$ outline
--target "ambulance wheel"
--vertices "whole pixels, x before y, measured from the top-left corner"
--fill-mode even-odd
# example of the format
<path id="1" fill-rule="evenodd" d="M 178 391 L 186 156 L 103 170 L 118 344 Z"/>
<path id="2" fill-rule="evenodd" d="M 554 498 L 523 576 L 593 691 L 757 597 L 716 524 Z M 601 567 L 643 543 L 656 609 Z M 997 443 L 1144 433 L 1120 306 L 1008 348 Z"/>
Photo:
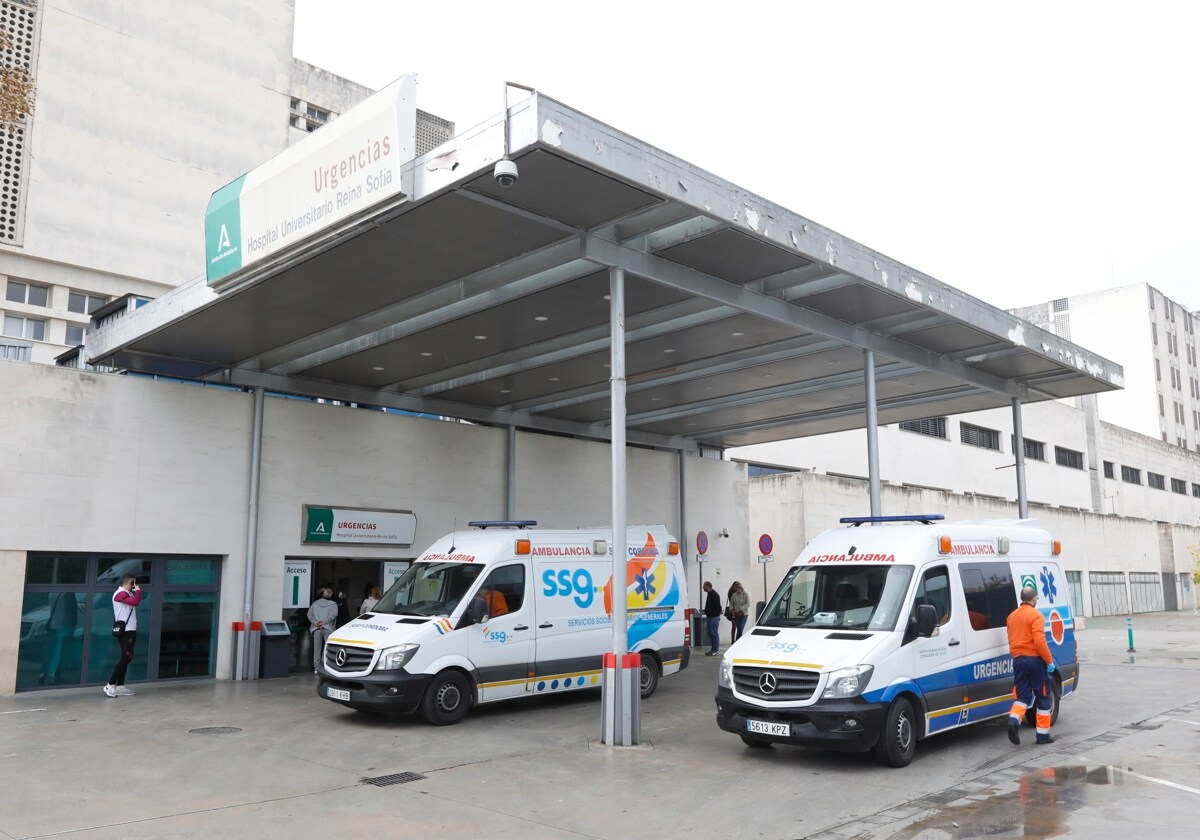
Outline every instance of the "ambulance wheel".
<path id="1" fill-rule="evenodd" d="M 471 694 L 468 682 L 460 672 L 448 670 L 436 675 L 425 691 L 421 704 L 421 714 L 429 724 L 440 726 L 456 724 L 467 714 L 471 703 Z"/>
<path id="2" fill-rule="evenodd" d="M 908 765 L 914 757 L 917 737 L 917 729 L 912 705 L 910 701 L 903 697 L 899 697 L 892 702 L 887 711 L 884 724 L 874 750 L 877 759 L 883 764 L 894 767 L 903 767 Z"/>
<path id="3" fill-rule="evenodd" d="M 656 690 L 660 675 L 657 661 L 653 656 L 646 653 L 641 653 L 640 658 L 639 681 L 641 699 L 649 698 Z"/>
<path id="4" fill-rule="evenodd" d="M 1050 694 L 1051 700 L 1051 722 L 1052 726 L 1057 723 L 1060 708 L 1061 692 L 1061 687 L 1057 679 L 1052 675 L 1048 677 L 1047 682 L 1051 690 Z M 1025 719 L 1030 727 L 1036 727 L 1036 701 L 1035 705 L 1026 711 Z"/>

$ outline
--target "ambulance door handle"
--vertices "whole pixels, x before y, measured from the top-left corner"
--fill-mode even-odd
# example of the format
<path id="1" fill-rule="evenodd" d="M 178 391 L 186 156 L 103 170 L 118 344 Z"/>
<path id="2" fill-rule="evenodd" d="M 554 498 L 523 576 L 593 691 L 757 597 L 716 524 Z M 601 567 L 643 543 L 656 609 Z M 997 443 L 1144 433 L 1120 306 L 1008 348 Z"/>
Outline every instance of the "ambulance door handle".
<path id="1" fill-rule="evenodd" d="M 514 631 L 520 631 L 527 630 L 530 628 L 526 625 L 519 625 L 514 627 L 513 628 Z"/>
<path id="2" fill-rule="evenodd" d="M 948 646 L 956 646 L 960 644 L 960 640 L 952 639 L 948 642 Z"/>
<path id="3" fill-rule="evenodd" d="M 548 622 L 539 625 L 539 629 L 544 629 L 553 627 L 553 623 Z"/>

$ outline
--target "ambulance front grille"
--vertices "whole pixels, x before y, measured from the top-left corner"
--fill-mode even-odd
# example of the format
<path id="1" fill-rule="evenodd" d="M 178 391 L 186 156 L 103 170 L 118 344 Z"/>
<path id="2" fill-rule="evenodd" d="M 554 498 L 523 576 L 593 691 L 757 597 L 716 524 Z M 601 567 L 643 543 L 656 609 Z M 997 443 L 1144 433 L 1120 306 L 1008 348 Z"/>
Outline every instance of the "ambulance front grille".
<path id="1" fill-rule="evenodd" d="M 366 670 L 370 665 L 373 655 L 373 650 L 337 644 L 326 644 L 324 656 L 324 662 L 327 669 L 334 672 L 358 673 Z"/>
<path id="2" fill-rule="evenodd" d="M 735 689 L 742 695 L 757 699 L 778 702 L 798 702 L 810 699 L 818 686 L 820 674 L 814 671 L 738 666 L 733 667 L 733 680 Z"/>

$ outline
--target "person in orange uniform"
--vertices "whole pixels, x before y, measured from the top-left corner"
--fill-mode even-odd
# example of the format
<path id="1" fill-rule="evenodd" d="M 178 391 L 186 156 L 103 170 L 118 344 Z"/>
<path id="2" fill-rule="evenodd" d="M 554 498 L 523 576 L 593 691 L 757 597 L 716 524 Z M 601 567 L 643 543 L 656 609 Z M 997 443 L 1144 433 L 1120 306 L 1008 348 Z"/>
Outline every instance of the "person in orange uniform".
<path id="1" fill-rule="evenodd" d="M 1007 629 L 1014 676 L 1014 702 L 1008 719 L 1008 739 L 1015 745 L 1020 743 L 1019 728 L 1027 709 L 1036 702 L 1036 744 L 1051 744 L 1055 740 L 1050 733 L 1052 711 L 1052 700 L 1047 676 L 1055 670 L 1053 658 L 1045 639 L 1044 616 L 1035 608 L 1038 597 L 1036 588 L 1027 585 L 1021 591 L 1021 605 L 1007 617 Z"/>

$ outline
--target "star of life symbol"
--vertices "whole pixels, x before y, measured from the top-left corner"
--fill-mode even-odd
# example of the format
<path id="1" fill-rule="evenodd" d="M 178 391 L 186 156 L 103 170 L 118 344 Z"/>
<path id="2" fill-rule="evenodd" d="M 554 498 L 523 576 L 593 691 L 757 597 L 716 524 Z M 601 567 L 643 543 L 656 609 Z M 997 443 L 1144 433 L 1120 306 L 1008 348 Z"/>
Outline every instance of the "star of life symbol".
<path id="1" fill-rule="evenodd" d="M 1054 577 L 1053 572 L 1048 569 L 1045 565 L 1040 575 L 1042 587 L 1042 593 L 1053 605 L 1057 590 L 1054 581 Z"/>
<path id="2" fill-rule="evenodd" d="M 654 574 L 648 570 L 641 574 L 635 575 L 636 589 L 636 594 L 642 595 L 644 600 L 649 601 L 651 597 L 656 591 L 654 584 Z"/>

